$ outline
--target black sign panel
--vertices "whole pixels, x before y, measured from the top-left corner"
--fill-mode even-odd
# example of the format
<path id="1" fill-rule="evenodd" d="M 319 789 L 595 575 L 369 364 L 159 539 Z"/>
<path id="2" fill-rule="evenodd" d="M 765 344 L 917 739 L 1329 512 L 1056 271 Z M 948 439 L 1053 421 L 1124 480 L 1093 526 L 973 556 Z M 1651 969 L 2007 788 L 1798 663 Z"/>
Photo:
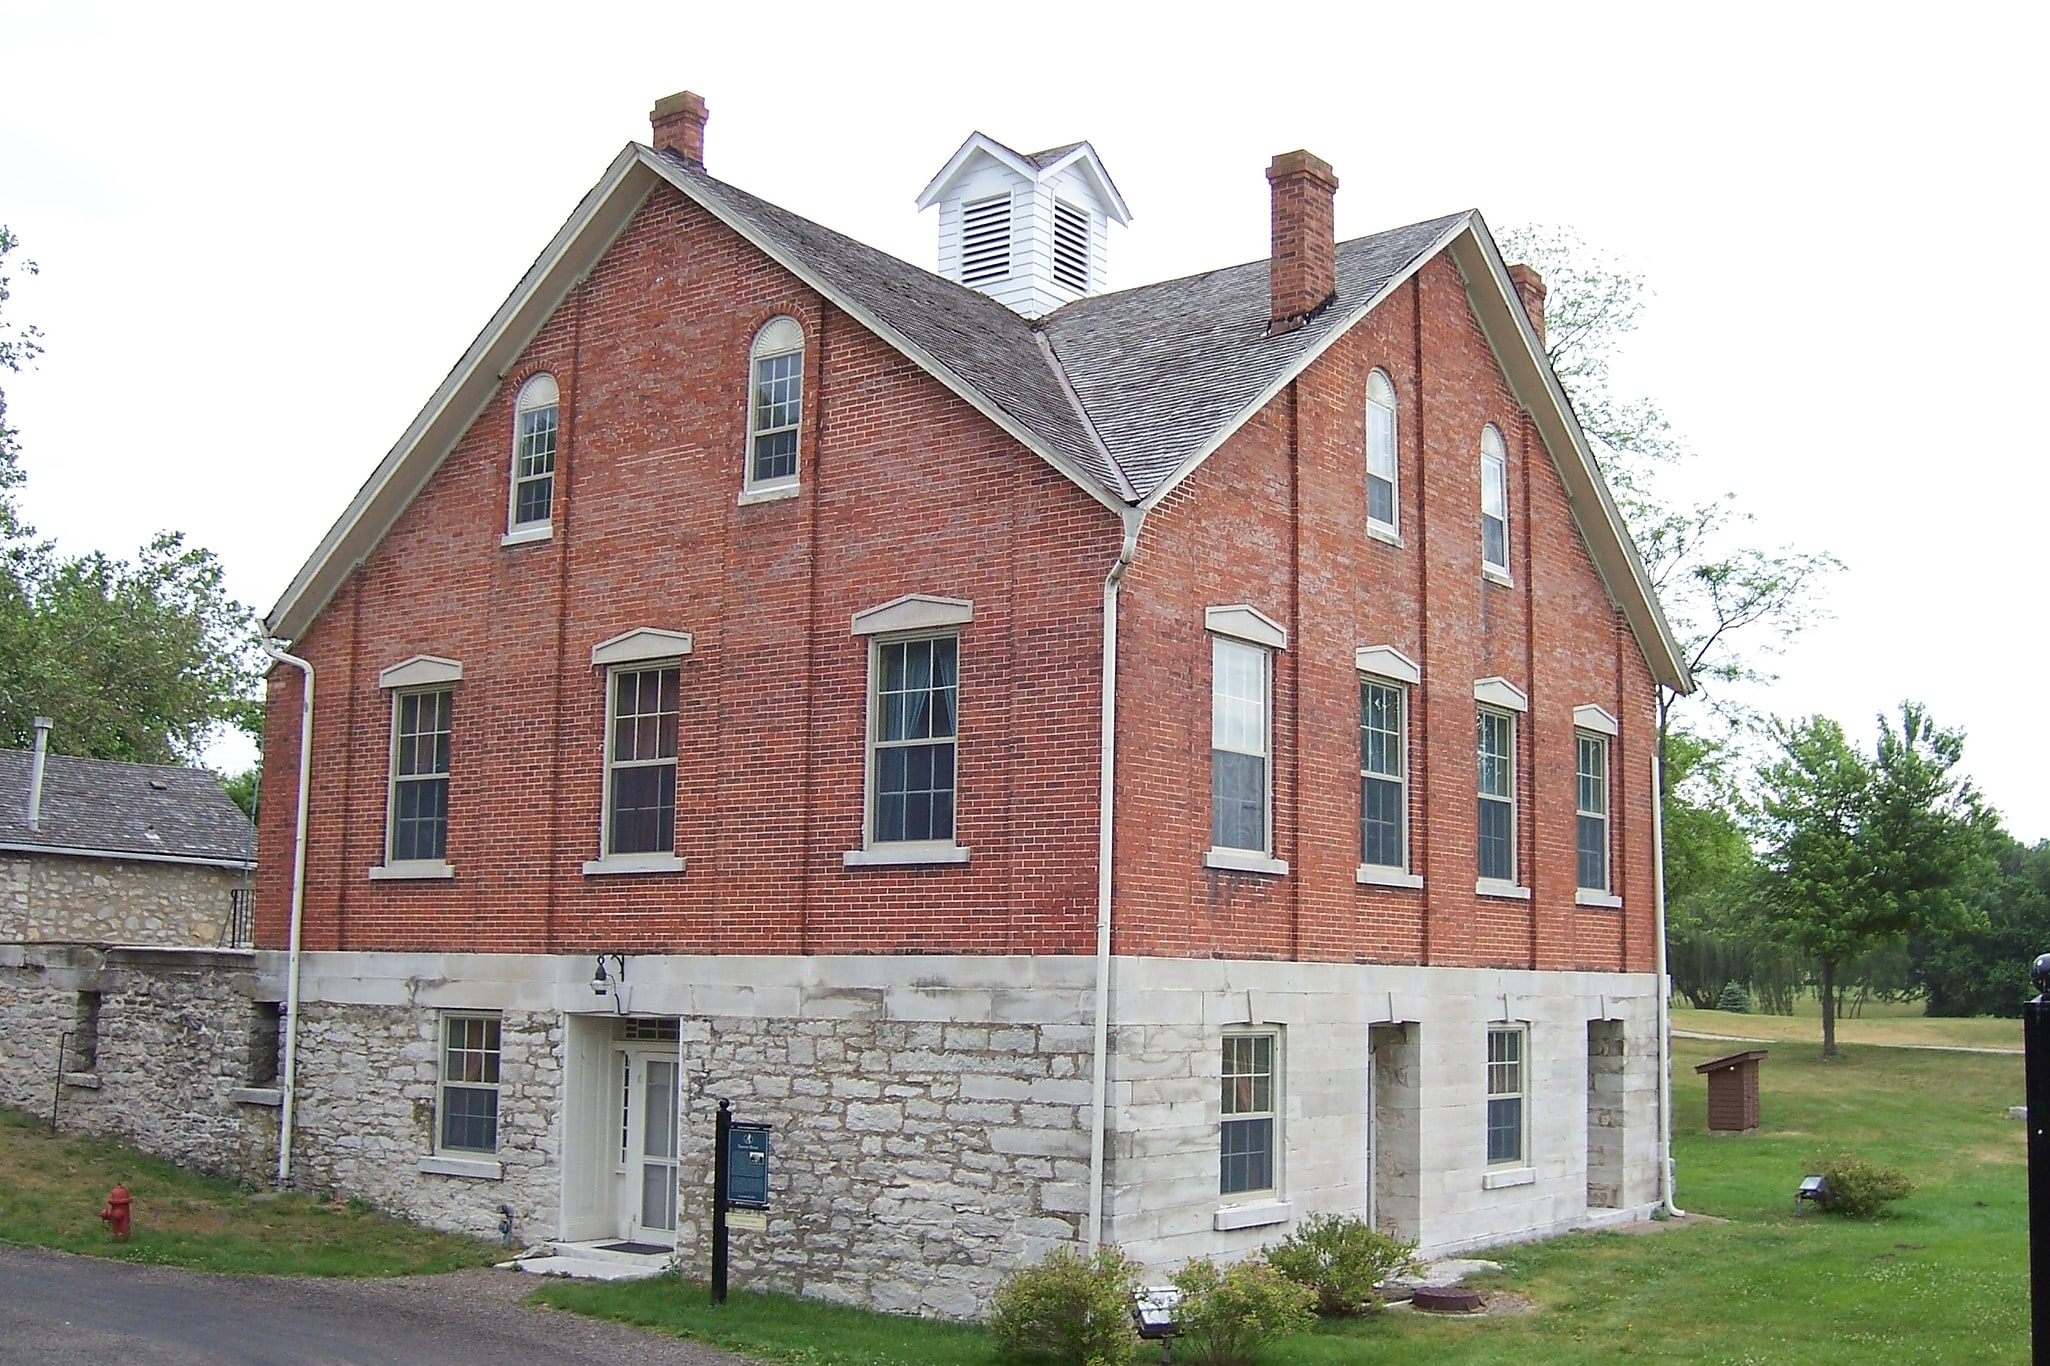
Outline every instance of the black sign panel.
<path id="1" fill-rule="evenodd" d="M 728 1135 L 726 1203 L 732 1208 L 767 1209 L 769 1205 L 768 1191 L 770 1126 L 766 1124 L 732 1122 Z"/>

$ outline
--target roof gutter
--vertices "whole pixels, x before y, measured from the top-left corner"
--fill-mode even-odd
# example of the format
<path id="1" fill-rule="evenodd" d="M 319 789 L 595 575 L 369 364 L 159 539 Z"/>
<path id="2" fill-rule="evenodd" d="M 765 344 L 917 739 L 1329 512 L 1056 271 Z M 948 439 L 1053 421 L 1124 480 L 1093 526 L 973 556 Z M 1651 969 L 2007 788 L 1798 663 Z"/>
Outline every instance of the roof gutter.
<path id="1" fill-rule="evenodd" d="M 276 1185 L 288 1186 L 296 1107 L 296 1062 L 301 972 L 301 951 L 314 709 L 314 669 L 308 661 L 285 652 L 273 639 L 263 639 L 262 648 L 270 658 L 297 668 L 303 676 L 293 871 L 292 876 L 284 1055 L 281 1071 L 282 1093 Z"/>
<path id="2" fill-rule="evenodd" d="M 17 841 L 0 841 L 0 852 L 35 854 L 209 867 L 241 871 L 252 869 L 257 865 L 253 858 L 212 857 L 195 855 L 177 855 L 131 850 L 123 850 Z"/>
<path id="3" fill-rule="evenodd" d="M 1109 1005 L 1111 978 L 1118 607 L 1122 581 L 1135 557 L 1144 511 L 1134 508 L 1123 511 L 1123 538 L 1119 553 L 1108 571 L 1103 588 L 1103 662 L 1101 708 L 1098 891 L 1089 1185 L 1086 1248 L 1092 1254 L 1101 1244 L 1105 1181 L 1105 1154 L 1108 1096 L 1107 1062 Z"/>

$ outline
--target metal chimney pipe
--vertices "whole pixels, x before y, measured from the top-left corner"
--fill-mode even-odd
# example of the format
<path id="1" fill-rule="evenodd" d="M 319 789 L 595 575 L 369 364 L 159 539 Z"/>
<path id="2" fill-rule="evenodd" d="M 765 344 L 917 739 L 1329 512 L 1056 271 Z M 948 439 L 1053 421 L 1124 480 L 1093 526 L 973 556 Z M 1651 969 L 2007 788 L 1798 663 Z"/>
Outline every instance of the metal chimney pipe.
<path id="1" fill-rule="evenodd" d="M 40 809 L 49 735 L 53 722 L 50 717 L 38 716 L 33 718 L 34 739 L 27 799 L 26 818 L 27 829 L 32 832 L 39 831 Z"/>

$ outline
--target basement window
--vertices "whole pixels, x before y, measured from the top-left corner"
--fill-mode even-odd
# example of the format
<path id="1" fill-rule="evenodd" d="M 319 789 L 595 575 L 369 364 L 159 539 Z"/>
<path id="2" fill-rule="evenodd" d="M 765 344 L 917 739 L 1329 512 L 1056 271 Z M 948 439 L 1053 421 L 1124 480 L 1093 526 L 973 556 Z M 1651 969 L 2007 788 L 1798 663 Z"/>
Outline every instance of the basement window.
<path id="1" fill-rule="evenodd" d="M 963 284 L 975 286 L 1005 278 L 1011 271 L 1011 197 L 1007 193 L 964 202 L 961 208 L 961 276 Z"/>
<path id="2" fill-rule="evenodd" d="M 1089 255 L 1090 219 L 1086 211 L 1056 199 L 1054 207 L 1054 232 L 1053 275 L 1057 284 L 1080 293 L 1086 293 L 1089 285 Z"/>

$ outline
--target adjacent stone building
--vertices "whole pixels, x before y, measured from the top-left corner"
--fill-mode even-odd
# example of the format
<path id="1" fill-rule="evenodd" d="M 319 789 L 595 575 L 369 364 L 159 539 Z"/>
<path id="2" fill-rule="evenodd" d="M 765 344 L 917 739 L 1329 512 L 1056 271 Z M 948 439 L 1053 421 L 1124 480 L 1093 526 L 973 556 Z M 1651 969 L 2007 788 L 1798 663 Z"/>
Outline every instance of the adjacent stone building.
<path id="1" fill-rule="evenodd" d="M 913 267 L 717 180 L 704 167 L 704 101 L 686 94 L 656 104 L 651 143 L 622 150 L 316 550 L 275 608 L 254 976 L 214 966 L 224 1019 L 289 1000 L 280 1091 L 290 1177 L 479 1234 L 704 1252 L 715 1105 L 773 1126 L 767 1227 L 734 1235 L 737 1275 L 833 1299 L 951 1317 L 977 1313 L 1003 1271 L 1061 1242 L 1112 1242 L 1160 1270 L 1193 1253 L 1245 1256 L 1315 1212 L 1356 1213 L 1437 1253 L 1645 1214 L 1661 1200 L 1663 1037 L 1652 774 L 1655 688 L 1690 680 L 1541 342 L 1543 281 L 1505 262 L 1474 211 L 1335 242 L 1332 168 L 1302 151 L 1272 162 L 1273 258 L 1113 293 L 1106 243 L 1131 214 L 1087 142 L 1024 155 L 977 134 L 920 197 L 938 212 L 940 274 Z M 199 1109 L 259 1111 L 209 1082 Z"/>

